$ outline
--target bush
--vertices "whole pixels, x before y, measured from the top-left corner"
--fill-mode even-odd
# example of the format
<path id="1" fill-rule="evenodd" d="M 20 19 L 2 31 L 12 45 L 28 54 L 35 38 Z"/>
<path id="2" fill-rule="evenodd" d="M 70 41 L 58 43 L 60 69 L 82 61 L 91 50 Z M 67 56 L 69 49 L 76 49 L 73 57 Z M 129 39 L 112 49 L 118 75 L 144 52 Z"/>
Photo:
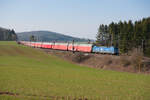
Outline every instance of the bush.
<path id="1" fill-rule="evenodd" d="M 101 61 L 103 62 L 103 65 L 109 65 L 113 63 L 111 62 L 113 62 L 111 57 L 106 55 L 105 55 Z"/>
<path id="2" fill-rule="evenodd" d="M 91 55 L 87 54 L 81 52 L 77 52 L 74 54 L 73 61 L 74 61 L 79 63 L 89 58 L 91 57 L 89 56 Z"/>
<path id="3" fill-rule="evenodd" d="M 133 49 L 131 54 L 131 58 L 132 64 L 137 71 L 137 68 L 140 72 L 143 67 L 143 53 L 138 49 Z"/>
<path id="4" fill-rule="evenodd" d="M 132 64 L 131 63 L 131 62 L 128 56 L 121 56 L 120 61 L 121 61 L 121 65 L 124 67 L 126 67 Z"/>

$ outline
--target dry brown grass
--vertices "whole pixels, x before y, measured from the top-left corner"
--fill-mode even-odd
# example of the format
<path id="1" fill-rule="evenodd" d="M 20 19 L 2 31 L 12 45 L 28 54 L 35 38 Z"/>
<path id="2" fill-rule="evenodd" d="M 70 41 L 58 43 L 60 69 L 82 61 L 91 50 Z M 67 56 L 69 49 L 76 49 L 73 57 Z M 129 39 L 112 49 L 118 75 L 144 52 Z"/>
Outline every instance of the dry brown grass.
<path id="1" fill-rule="evenodd" d="M 72 58 L 72 61 L 74 61 L 78 63 L 80 63 L 84 61 L 85 60 L 89 59 L 91 56 L 88 54 L 83 53 L 81 52 L 77 52 L 77 54 L 76 52 Z"/>
<path id="2" fill-rule="evenodd" d="M 127 66 L 131 65 L 131 62 L 128 56 L 121 56 L 120 59 L 121 66 L 125 67 L 129 67 Z"/>
<path id="3" fill-rule="evenodd" d="M 133 49 L 131 52 L 131 60 L 132 66 L 136 69 L 134 70 L 138 70 L 140 73 L 143 67 L 143 57 L 144 57 L 142 52 L 140 51 L 142 50 L 137 49 Z"/>

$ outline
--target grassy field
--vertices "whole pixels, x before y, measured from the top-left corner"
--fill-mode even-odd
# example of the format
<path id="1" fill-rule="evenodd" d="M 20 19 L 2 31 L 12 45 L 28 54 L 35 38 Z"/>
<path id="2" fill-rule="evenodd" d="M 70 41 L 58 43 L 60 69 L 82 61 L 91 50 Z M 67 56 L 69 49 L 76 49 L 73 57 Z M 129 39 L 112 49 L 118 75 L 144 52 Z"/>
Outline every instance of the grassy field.
<path id="1" fill-rule="evenodd" d="M 69 62 L 63 60 L 54 56 L 48 55 L 44 52 L 39 50 L 28 47 L 22 46 L 23 45 L 18 45 L 14 42 L 0 42 L 0 93 L 5 92 L 9 92 L 9 94 L 0 94 L 0 100 L 70 100 L 82 98 L 86 98 L 89 100 L 150 100 L 150 75 L 135 74 L 131 73 L 111 71 L 102 70 L 90 68 L 83 66 L 76 65 Z"/>

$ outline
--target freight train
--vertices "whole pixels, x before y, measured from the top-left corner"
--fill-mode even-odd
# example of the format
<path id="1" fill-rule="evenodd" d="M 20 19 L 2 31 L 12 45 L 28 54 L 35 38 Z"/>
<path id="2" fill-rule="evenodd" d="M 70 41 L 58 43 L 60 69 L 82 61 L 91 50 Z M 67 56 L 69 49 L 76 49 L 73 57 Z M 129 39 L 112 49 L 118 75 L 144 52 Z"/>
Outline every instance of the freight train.
<path id="1" fill-rule="evenodd" d="M 77 52 L 81 52 L 92 53 L 96 53 L 111 54 L 115 55 L 119 54 L 118 50 L 119 49 L 112 46 L 109 47 L 105 46 L 97 46 L 93 44 L 87 43 L 73 43 L 75 42 L 68 43 L 70 42 L 66 43 L 50 42 L 34 42 L 24 41 L 20 41 L 17 43 L 22 44 L 28 46 L 39 48 L 53 49 L 58 50 L 70 51 Z"/>

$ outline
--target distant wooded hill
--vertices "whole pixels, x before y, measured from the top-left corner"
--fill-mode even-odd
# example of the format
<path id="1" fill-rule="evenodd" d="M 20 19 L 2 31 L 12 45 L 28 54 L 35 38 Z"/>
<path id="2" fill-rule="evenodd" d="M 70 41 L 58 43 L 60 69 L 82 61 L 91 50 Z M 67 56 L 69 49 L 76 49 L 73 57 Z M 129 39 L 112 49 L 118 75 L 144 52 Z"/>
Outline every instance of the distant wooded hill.
<path id="1" fill-rule="evenodd" d="M 7 29 L 3 28 L 0 27 L 0 41 L 12 41 L 17 39 L 17 36 L 14 30 Z"/>
<path id="2" fill-rule="evenodd" d="M 64 42 L 71 41 L 75 40 L 73 41 L 83 42 L 87 42 L 88 40 L 87 39 L 83 39 L 70 36 L 61 34 L 62 33 L 58 33 L 49 31 L 32 31 L 28 32 L 23 32 L 17 33 L 18 39 L 20 40 L 29 41 L 31 36 L 34 36 L 35 37 L 37 41 L 48 41 L 46 42 L 51 41 L 63 41 Z"/>

